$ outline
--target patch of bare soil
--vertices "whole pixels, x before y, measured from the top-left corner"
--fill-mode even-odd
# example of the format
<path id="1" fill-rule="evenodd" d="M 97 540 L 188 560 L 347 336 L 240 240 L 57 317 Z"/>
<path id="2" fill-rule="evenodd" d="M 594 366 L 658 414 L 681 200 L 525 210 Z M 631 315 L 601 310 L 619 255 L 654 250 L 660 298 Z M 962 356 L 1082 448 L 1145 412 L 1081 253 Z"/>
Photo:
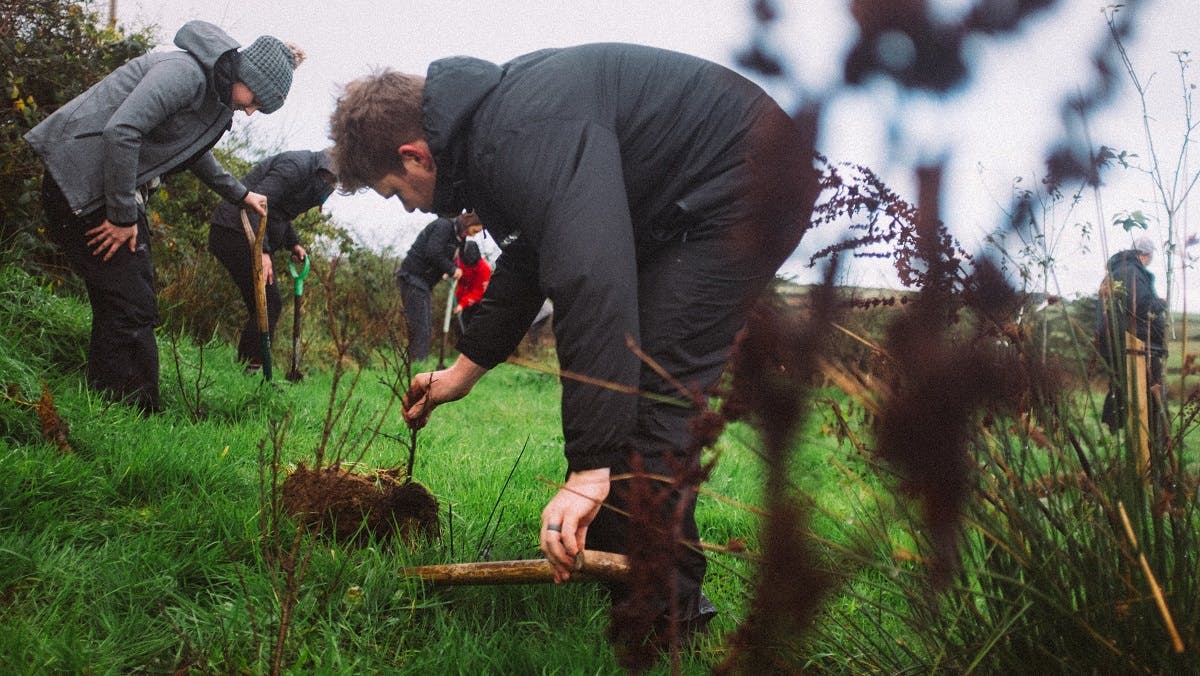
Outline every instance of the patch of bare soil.
<path id="1" fill-rule="evenodd" d="M 420 483 L 403 481 L 401 469 L 373 470 L 368 473 L 357 473 L 339 465 L 310 469 L 301 463 L 280 486 L 283 511 L 313 531 L 329 535 L 342 542 L 365 540 L 369 534 L 380 540 L 398 536 L 407 543 L 420 537 L 435 538 L 440 532 L 437 499 Z"/>

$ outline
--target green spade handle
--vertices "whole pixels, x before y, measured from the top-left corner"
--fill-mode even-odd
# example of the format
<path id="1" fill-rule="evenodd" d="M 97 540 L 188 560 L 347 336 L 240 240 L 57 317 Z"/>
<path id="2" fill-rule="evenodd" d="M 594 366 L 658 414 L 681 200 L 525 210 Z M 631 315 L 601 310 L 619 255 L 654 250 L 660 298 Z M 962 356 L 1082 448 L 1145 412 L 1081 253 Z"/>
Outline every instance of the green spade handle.
<path id="1" fill-rule="evenodd" d="M 311 256 L 306 255 L 303 261 L 302 269 L 298 273 L 293 260 L 289 258 L 288 267 L 289 265 L 289 271 L 295 282 L 295 287 L 294 296 L 301 296 L 303 291 L 303 284 L 310 271 L 310 262 Z"/>

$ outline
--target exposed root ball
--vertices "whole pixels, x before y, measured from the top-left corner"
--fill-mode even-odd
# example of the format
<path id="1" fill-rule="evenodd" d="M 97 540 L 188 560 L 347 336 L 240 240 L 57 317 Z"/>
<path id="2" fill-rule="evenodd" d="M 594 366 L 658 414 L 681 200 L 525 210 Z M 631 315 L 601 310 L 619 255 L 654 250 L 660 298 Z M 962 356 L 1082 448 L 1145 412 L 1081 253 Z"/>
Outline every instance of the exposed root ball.
<path id="1" fill-rule="evenodd" d="M 424 486 L 415 482 L 403 482 L 400 470 L 375 470 L 368 474 L 357 474 L 338 465 L 310 469 L 301 464 L 281 485 L 282 509 L 294 519 L 314 531 L 331 535 L 339 541 L 362 540 L 370 534 L 381 540 L 397 534 L 408 543 L 418 536 L 436 537 L 440 531 L 437 500 Z"/>

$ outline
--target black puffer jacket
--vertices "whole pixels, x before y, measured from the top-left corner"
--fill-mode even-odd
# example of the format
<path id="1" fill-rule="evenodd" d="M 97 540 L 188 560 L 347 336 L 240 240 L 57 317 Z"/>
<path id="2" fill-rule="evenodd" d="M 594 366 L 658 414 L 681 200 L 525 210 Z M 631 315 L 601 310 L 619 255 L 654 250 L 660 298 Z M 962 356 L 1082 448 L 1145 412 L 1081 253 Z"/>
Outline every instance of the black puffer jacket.
<path id="1" fill-rule="evenodd" d="M 1102 297 L 1097 329 L 1101 348 L 1106 355 L 1111 351 L 1109 337 L 1109 326 L 1113 327 L 1118 336 L 1126 331 L 1131 331 L 1147 344 L 1152 352 L 1166 356 L 1165 332 L 1166 304 L 1156 293 L 1154 286 L 1154 277 L 1140 260 L 1136 250 L 1125 250 L 1112 255 L 1107 263 L 1108 286 L 1111 296 L 1111 305 L 1115 321 L 1110 324 L 1108 302 Z"/>
<path id="2" fill-rule="evenodd" d="M 561 369 L 636 388 L 641 362 L 627 347 L 626 336 L 638 340 L 638 256 L 673 238 L 711 236 L 735 219 L 755 165 L 754 126 L 766 122 L 791 125 L 782 111 L 758 86 L 721 66 L 684 54 L 634 45 L 598 44 L 539 51 L 500 65 L 460 56 L 433 62 L 427 72 L 423 125 L 438 168 L 434 205 L 439 214 L 473 208 L 503 250 L 480 308 L 458 348 L 468 357 L 489 369 L 510 356 L 547 296 L 554 302 L 554 326 Z M 570 471 L 611 466 L 634 424 L 636 404 L 634 397 L 564 380 L 562 419 Z M 798 160 L 811 168 L 811 155 Z"/>
<path id="3" fill-rule="evenodd" d="M 248 189 L 264 195 L 268 198 L 267 232 L 263 244 L 263 251 L 268 254 L 281 249 L 291 250 L 299 241 L 292 222 L 296 217 L 314 207 L 321 206 L 334 190 L 334 183 L 324 177 L 333 178 L 331 158 L 323 151 L 298 150 L 280 153 L 257 163 L 242 180 Z M 211 219 L 212 225 L 242 232 L 243 226 L 239 213 L 239 207 L 223 201 L 214 210 Z M 257 216 L 251 214 L 251 225 L 257 228 Z"/>
<path id="4" fill-rule="evenodd" d="M 459 245 L 461 227 L 457 219 L 439 218 L 424 227 L 408 250 L 397 274 L 407 276 L 409 280 L 430 289 L 444 276 L 452 276 L 456 270 L 455 256 Z"/>

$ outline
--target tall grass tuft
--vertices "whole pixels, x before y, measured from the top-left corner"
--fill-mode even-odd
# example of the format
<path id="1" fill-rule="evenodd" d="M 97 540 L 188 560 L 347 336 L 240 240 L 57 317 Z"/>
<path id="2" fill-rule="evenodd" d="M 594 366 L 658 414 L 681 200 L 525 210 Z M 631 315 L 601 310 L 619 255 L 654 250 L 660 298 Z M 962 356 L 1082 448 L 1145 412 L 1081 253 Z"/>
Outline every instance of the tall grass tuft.
<path id="1" fill-rule="evenodd" d="M 51 381 L 57 382 L 63 372 L 77 372 L 84 361 L 83 347 L 86 343 L 88 317 L 85 309 L 56 296 L 49 288 L 17 267 L 0 261 L 0 439 L 17 443 L 35 443 L 44 437 L 65 447 L 67 430 L 58 418 L 51 396 L 46 388 Z"/>
<path id="2" fill-rule="evenodd" d="M 958 550 L 961 563 L 942 594 L 935 594 L 928 578 L 931 534 L 899 504 L 875 494 L 861 503 L 856 532 L 841 533 L 851 545 L 834 557 L 854 573 L 845 577 L 849 591 L 841 608 L 829 611 L 820 630 L 821 656 L 812 658 L 820 668 L 841 671 L 1000 673 L 1031 670 L 1038 673 L 1187 673 L 1196 663 L 1200 640 L 1196 630 L 1200 617 L 1195 563 L 1200 544 L 1194 472 L 1181 477 L 1187 489 L 1169 495 L 1140 476 L 1123 440 L 1104 431 L 1085 400 L 1063 393 L 1032 406 L 1024 416 L 974 425 L 967 460 L 971 480 Z"/>
<path id="3" fill-rule="evenodd" d="M 840 429 L 855 430 L 867 422 L 869 434 L 843 437 L 867 465 L 843 471 L 861 490 L 848 518 L 828 520 L 833 533 L 814 534 L 825 566 L 840 584 L 839 593 L 814 625 L 814 641 L 793 655 L 796 665 L 819 671 L 906 673 L 1187 673 L 1200 652 L 1196 565 L 1200 550 L 1196 475 L 1175 457 L 1194 457 L 1196 450 L 1180 443 L 1192 430 L 1186 414 L 1175 417 L 1175 433 L 1153 445 L 1149 468 L 1140 468 L 1135 450 L 1140 435 L 1128 429 L 1112 435 L 1102 424 L 1087 381 L 1065 379 L 1068 365 L 1088 362 L 1090 346 L 1079 343 L 1074 354 L 1044 355 L 1020 320 L 1028 308 L 986 264 L 969 277 L 948 266 L 945 279 L 922 288 L 889 325 L 870 375 L 858 371 L 860 361 L 837 364 L 826 371 L 862 406 L 853 420 L 842 408 L 834 409 Z M 918 217 L 916 243 L 932 241 Z M 941 257 L 941 244 L 921 255 Z"/>

